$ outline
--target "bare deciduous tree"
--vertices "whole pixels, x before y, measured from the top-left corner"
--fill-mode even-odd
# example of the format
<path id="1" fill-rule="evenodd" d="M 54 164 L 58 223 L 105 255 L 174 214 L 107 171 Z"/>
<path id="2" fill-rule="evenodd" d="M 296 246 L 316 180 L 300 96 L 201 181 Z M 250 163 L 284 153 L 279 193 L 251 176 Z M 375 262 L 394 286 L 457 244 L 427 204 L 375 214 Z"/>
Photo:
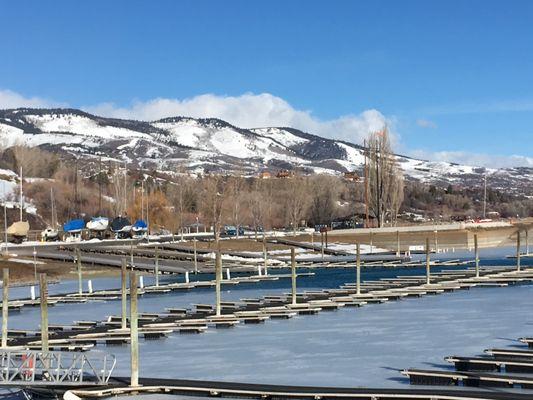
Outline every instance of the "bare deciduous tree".
<path id="1" fill-rule="evenodd" d="M 223 201 L 225 197 L 225 181 L 223 177 L 219 175 L 211 175 L 204 178 L 203 183 L 203 187 L 201 201 L 202 213 L 206 221 L 210 221 L 212 225 L 214 233 L 215 241 L 217 245 L 220 237 L 221 219 L 223 205 Z"/>
<path id="2" fill-rule="evenodd" d="M 240 176 L 231 177 L 228 183 L 229 189 L 229 194 L 228 198 L 230 202 L 231 220 L 233 224 L 236 228 L 236 238 L 239 238 L 239 230 L 241 223 L 241 212 L 242 194 L 244 183 L 244 179 Z"/>
<path id="3" fill-rule="evenodd" d="M 251 190 L 248 195 L 248 203 L 250 211 L 252 222 L 252 226 L 254 230 L 255 236 L 256 241 L 257 239 L 257 234 L 260 227 L 263 231 L 265 228 L 265 218 L 268 211 L 268 200 L 265 198 L 263 189 L 260 180 L 256 179 Z"/>
<path id="4" fill-rule="evenodd" d="M 379 227 L 383 227 L 388 214 L 391 219 L 396 216 L 403 200 L 403 173 L 397 164 L 396 158 L 391 149 L 387 127 L 381 131 L 370 135 L 367 152 L 368 158 L 368 169 L 369 209 L 376 219 Z"/>
<path id="5" fill-rule="evenodd" d="M 290 180 L 286 194 L 286 210 L 287 220 L 293 231 L 295 235 L 301 221 L 307 213 L 309 203 L 308 184 L 307 179 L 298 177 L 295 177 Z"/>
<path id="6" fill-rule="evenodd" d="M 329 224 L 334 219 L 337 208 L 337 199 L 339 198 L 340 186 L 339 178 L 328 175 L 316 175 L 310 179 L 311 193 L 310 211 L 309 216 L 313 224 Z"/>

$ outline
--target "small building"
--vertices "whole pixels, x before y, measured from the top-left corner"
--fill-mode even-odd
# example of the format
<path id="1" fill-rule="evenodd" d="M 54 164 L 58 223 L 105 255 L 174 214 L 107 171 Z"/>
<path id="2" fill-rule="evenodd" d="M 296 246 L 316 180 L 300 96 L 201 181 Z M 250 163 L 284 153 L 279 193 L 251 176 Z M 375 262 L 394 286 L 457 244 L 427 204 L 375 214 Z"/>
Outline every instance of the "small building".
<path id="1" fill-rule="evenodd" d="M 358 174 L 354 171 L 346 171 L 348 172 L 344 172 L 344 178 L 349 181 L 356 182 L 360 179 Z"/>
<path id="2" fill-rule="evenodd" d="M 293 176 L 292 172 L 288 170 L 280 170 L 276 175 L 277 178 L 289 178 Z"/>

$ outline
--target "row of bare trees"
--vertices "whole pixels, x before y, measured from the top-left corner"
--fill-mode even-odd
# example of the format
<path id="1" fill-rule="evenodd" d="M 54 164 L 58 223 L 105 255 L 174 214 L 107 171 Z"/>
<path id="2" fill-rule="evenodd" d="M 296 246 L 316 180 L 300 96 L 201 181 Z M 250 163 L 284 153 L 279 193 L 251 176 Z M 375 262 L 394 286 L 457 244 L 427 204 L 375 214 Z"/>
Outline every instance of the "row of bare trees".
<path id="1" fill-rule="evenodd" d="M 184 228 L 198 222 L 215 231 L 217 236 L 225 224 L 235 226 L 238 236 L 240 227 L 247 226 L 257 231 L 282 227 L 289 228 L 296 232 L 301 226 L 321 224 L 329 224 L 337 218 L 349 218 L 364 212 L 365 186 L 368 193 L 368 209 L 382 227 L 386 221 L 393 223 L 396 219 L 403 197 L 403 177 L 391 150 L 387 131 L 370 136 L 367 152 L 368 161 L 367 172 L 368 179 L 364 181 L 349 181 L 337 176 L 322 174 L 303 176 L 294 175 L 283 179 L 266 179 L 229 175 L 212 175 L 196 176 L 188 174 L 182 167 L 165 175 L 155 172 L 131 170 L 125 165 L 116 163 L 84 165 L 79 161 L 62 162 L 55 156 L 39 149 L 31 149 L 21 146 L 4 150 L 4 160 L 10 167 L 23 166 L 31 176 L 44 169 L 40 161 L 50 164 L 45 177 L 50 179 L 27 183 L 27 195 L 32 199 L 45 220 L 52 218 L 48 215 L 51 188 L 56 198 L 58 221 L 65 221 L 74 217 L 104 215 L 110 216 L 126 215 L 133 219 L 142 218 L 149 221 L 152 227 L 164 228 L 174 232 L 183 232 Z"/>

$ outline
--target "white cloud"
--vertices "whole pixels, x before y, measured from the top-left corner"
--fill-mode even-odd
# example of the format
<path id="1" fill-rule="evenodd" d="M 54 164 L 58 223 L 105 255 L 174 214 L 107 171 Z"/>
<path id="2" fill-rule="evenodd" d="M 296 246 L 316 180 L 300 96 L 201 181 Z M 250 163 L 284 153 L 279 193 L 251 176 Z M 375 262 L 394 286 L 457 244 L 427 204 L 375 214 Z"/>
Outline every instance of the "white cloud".
<path id="1" fill-rule="evenodd" d="M 416 123 L 419 127 L 426 128 L 430 128 L 432 129 L 437 128 L 437 124 L 435 122 L 425 119 L 418 119 L 416 122 Z"/>
<path id="2" fill-rule="evenodd" d="M 129 107 L 117 107 L 111 103 L 104 103 L 94 106 L 82 107 L 86 111 L 99 115 L 120 118 L 126 118 L 144 120 L 155 120 L 166 117 L 177 116 L 186 116 L 200 118 L 212 117 L 221 119 L 243 128 L 265 127 L 274 126 L 297 128 L 316 135 L 341 139 L 352 142 L 359 143 L 371 132 L 381 130 L 386 123 L 393 131 L 393 141 L 398 137 L 394 133 L 394 120 L 386 118 L 383 114 L 374 109 L 366 110 L 357 115 L 352 114 L 329 120 L 322 120 L 313 115 L 311 111 L 297 109 L 281 98 L 268 93 L 256 94 L 248 93 L 238 96 L 219 96 L 212 94 L 201 95 L 182 100 L 176 99 L 159 98 L 143 102 L 135 102 Z"/>
<path id="3" fill-rule="evenodd" d="M 425 159 L 433 161 L 443 161 L 456 163 L 464 165 L 481 166 L 491 168 L 501 168 L 522 166 L 525 167 L 533 167 L 533 158 L 525 156 L 517 155 L 504 156 L 475 153 L 460 151 L 448 151 L 432 152 L 423 150 L 408 151 L 408 155 L 414 158 Z"/>
<path id="4" fill-rule="evenodd" d="M 26 97 L 20 94 L 10 90 L 0 90 L 0 109 L 6 109 L 24 107 L 38 108 L 57 107 L 65 106 L 65 104 L 56 102 L 50 100 L 37 97 Z"/>

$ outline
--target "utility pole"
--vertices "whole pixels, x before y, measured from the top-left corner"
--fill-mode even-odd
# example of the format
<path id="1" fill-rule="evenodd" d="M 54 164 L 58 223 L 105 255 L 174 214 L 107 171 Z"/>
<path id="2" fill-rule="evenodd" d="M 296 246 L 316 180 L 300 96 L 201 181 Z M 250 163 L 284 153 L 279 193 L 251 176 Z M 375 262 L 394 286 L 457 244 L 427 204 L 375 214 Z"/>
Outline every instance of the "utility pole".
<path id="1" fill-rule="evenodd" d="M 141 182 L 141 220 L 145 221 L 144 216 L 144 178 Z"/>
<path id="2" fill-rule="evenodd" d="M 22 175 L 23 171 L 21 166 L 20 168 L 20 221 L 24 220 L 23 219 L 23 173 Z"/>
<path id="3" fill-rule="evenodd" d="M 101 156 L 99 158 L 99 170 L 98 177 L 99 195 L 99 212 L 100 216 L 102 212 L 102 181 L 101 183 L 102 178 L 101 173 L 102 173 Z"/>
<path id="4" fill-rule="evenodd" d="M 78 160 L 76 157 L 75 168 L 75 177 L 74 182 L 75 180 L 74 186 L 75 196 L 74 194 L 75 208 L 75 217 L 79 217 L 79 200 L 78 195 L 79 197 L 78 188 Z"/>
<path id="5" fill-rule="evenodd" d="M 483 219 L 487 218 L 486 217 L 486 209 L 487 191 L 487 176 L 485 172 L 484 177 L 484 194 L 483 211 Z"/>
<path id="6" fill-rule="evenodd" d="M 364 161 L 365 189 L 364 193 L 365 199 L 365 228 L 369 228 L 369 188 L 368 186 L 369 182 L 369 178 L 368 163 L 367 159 L 368 155 L 367 152 L 368 150 L 366 144 L 366 140 L 364 140 Z"/>
<path id="7" fill-rule="evenodd" d="M 5 252 L 6 257 L 8 253 L 8 243 L 7 224 L 7 211 L 5 195 L 6 194 L 5 183 L 4 181 L 3 185 L 4 201 L 4 236 L 5 248 L 4 250 Z"/>

